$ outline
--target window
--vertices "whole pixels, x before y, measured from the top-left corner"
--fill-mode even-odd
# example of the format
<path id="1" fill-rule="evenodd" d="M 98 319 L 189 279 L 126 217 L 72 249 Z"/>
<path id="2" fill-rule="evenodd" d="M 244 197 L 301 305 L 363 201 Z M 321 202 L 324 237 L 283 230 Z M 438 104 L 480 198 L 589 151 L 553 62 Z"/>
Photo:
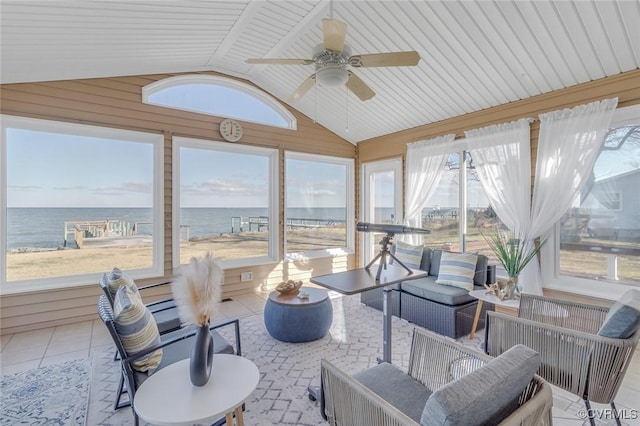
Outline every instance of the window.
<path id="1" fill-rule="evenodd" d="M 177 137 L 173 138 L 174 177 L 173 212 L 174 265 L 186 264 L 192 256 L 199 257 L 210 251 L 216 257 L 223 259 L 224 268 L 278 261 L 278 204 L 277 200 L 278 150 Z"/>
<path id="2" fill-rule="evenodd" d="M 422 226 L 432 231 L 430 235 L 425 236 L 425 243 L 429 246 L 449 251 L 460 251 L 471 252 L 485 255 L 490 259 L 490 263 L 500 265 L 482 234 L 493 234 L 497 227 L 503 227 L 502 223 L 491 206 L 476 173 L 471 153 L 464 151 L 449 153 L 441 179 L 433 194 L 427 199 L 422 214 Z M 464 167 L 460 168 L 460 159 L 464 155 Z M 467 208 L 460 209 L 461 200 Z"/>
<path id="3" fill-rule="evenodd" d="M 604 297 L 611 292 L 610 284 L 640 285 L 640 194 L 640 105 L 616 110 L 611 128 L 604 141 L 590 176 L 580 195 L 556 227 L 556 234 L 544 252 L 543 273 L 548 286 L 595 294 Z"/>
<path id="4" fill-rule="evenodd" d="M 460 230 L 459 210 L 460 191 L 465 189 L 460 184 L 460 162 L 461 152 L 454 152 L 449 154 L 443 173 L 438 185 L 425 203 L 422 213 L 422 226 L 430 230 L 431 234 L 425 236 L 425 243 L 433 248 L 438 248 L 450 251 L 462 251 L 462 242 Z"/>
<path id="5" fill-rule="evenodd" d="M 163 276 L 163 217 L 162 158 L 163 136 L 137 132 L 9 116 L 3 116 L 1 153 L 2 199 L 0 212 L 1 242 L 6 252 L 1 258 L 2 292 L 10 292 L 61 287 L 97 282 L 99 274 L 116 266 L 127 271 L 134 277 Z"/>
<path id="6" fill-rule="evenodd" d="M 354 165 L 353 160 L 340 158 L 287 152 L 285 156 L 285 189 L 286 221 L 285 232 L 287 253 L 316 252 L 339 249 L 353 250 L 354 242 Z"/>
<path id="7" fill-rule="evenodd" d="M 144 87 L 142 93 L 142 101 L 149 104 L 212 115 L 220 117 L 228 117 L 266 125 L 291 129 L 296 129 L 296 119 L 288 110 L 274 98 L 254 87 L 234 79 L 219 76 L 205 75 L 185 75 L 173 77 L 158 81 Z"/>

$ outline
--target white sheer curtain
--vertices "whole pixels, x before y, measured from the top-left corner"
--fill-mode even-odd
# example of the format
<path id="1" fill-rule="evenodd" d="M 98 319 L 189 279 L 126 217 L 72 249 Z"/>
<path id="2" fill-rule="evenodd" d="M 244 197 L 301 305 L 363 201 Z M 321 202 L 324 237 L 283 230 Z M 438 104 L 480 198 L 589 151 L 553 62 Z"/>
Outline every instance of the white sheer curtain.
<path id="1" fill-rule="evenodd" d="M 531 177 L 530 154 L 530 123 L 532 119 L 524 118 L 517 121 L 464 132 L 466 134 L 467 149 L 472 155 L 473 161 L 479 180 L 491 205 L 502 222 L 512 231 L 517 234 L 526 234 L 530 229 Z"/>
<path id="2" fill-rule="evenodd" d="M 455 138 L 455 134 L 450 134 L 427 140 L 407 144 L 406 165 L 406 180 L 405 225 L 413 227 L 422 227 L 422 210 L 425 203 L 439 184 L 451 147 L 449 146 Z M 422 234 L 403 234 L 397 238 L 411 244 L 422 244 Z"/>
<path id="3" fill-rule="evenodd" d="M 536 170 L 531 215 L 531 238 L 546 238 L 554 226 L 571 205 L 573 201 L 579 194 L 590 174 L 610 125 L 618 100 L 614 98 L 540 115 L 540 132 L 538 141 Z M 539 263 L 531 262 L 523 272 L 523 281 L 536 283 L 537 294 L 542 292 Z"/>

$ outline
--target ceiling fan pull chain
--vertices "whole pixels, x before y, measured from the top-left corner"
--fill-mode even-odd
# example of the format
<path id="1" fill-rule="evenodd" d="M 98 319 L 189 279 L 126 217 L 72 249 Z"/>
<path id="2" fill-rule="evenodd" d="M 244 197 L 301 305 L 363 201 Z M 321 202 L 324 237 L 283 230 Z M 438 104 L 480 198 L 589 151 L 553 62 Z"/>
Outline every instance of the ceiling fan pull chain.
<path id="1" fill-rule="evenodd" d="M 317 115 L 317 98 L 318 100 L 317 93 L 317 89 L 318 83 L 314 84 L 314 109 L 313 118 L 314 124 L 316 123 Z"/>
<path id="2" fill-rule="evenodd" d="M 346 106 L 346 131 L 348 134 L 349 130 L 349 90 L 346 84 L 345 86 Z"/>

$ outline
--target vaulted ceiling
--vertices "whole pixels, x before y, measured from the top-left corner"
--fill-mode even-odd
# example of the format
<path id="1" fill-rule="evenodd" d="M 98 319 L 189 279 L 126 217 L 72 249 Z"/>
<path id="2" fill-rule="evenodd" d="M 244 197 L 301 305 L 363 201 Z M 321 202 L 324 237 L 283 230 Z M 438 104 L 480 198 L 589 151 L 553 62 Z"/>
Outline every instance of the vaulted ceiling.
<path id="1" fill-rule="evenodd" d="M 317 87 L 290 105 L 352 143 L 503 104 L 640 68 L 640 0 L 564 1 L 401 1 L 270 1 L 23 1 L 2 0 L 0 7 L 1 84 L 210 70 L 247 79 L 284 102 L 314 70 L 313 65 L 247 65 L 246 58 L 311 58 L 312 49 L 323 40 L 321 18 L 332 16 L 348 25 L 346 41 L 355 54 L 416 50 L 422 58 L 416 67 L 357 68 L 353 70 L 377 95 L 363 102 L 344 88 Z"/>

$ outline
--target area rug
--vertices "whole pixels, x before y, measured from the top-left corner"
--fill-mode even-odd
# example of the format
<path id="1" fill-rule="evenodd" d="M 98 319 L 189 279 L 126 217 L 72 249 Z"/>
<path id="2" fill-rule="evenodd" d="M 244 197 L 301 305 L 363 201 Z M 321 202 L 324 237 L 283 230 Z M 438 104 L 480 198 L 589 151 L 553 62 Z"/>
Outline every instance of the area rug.
<path id="1" fill-rule="evenodd" d="M 244 416 L 246 425 L 326 425 L 320 414 L 319 403 L 308 399 L 307 386 L 319 384 L 320 368 L 320 359 L 326 358 L 348 373 L 354 373 L 376 364 L 378 358 L 382 353 L 382 312 L 360 304 L 358 296 L 343 297 L 331 292 L 333 309 L 333 323 L 328 334 L 320 340 L 304 343 L 286 343 L 275 340 L 267 332 L 261 314 L 240 318 L 242 354 L 257 365 L 261 374 L 258 386 L 246 404 Z M 118 365 L 113 360 L 113 351 L 109 349 L 95 354 L 95 364 L 87 425 L 133 425 L 133 415 L 130 407 L 113 411 L 113 402 L 118 382 Z M 392 362 L 406 370 L 408 363 L 408 356 L 414 325 L 394 317 L 392 323 Z M 480 338 L 476 336 L 474 342 L 464 338 L 461 343 L 480 349 Z M 234 339 L 233 331 L 229 329 L 221 332 L 231 343 Z"/>
<path id="2" fill-rule="evenodd" d="M 5 426 L 22 424 L 29 425 L 85 425 L 91 376 L 91 359 L 85 358 L 13 374 L 1 376 L 1 424 Z"/>

